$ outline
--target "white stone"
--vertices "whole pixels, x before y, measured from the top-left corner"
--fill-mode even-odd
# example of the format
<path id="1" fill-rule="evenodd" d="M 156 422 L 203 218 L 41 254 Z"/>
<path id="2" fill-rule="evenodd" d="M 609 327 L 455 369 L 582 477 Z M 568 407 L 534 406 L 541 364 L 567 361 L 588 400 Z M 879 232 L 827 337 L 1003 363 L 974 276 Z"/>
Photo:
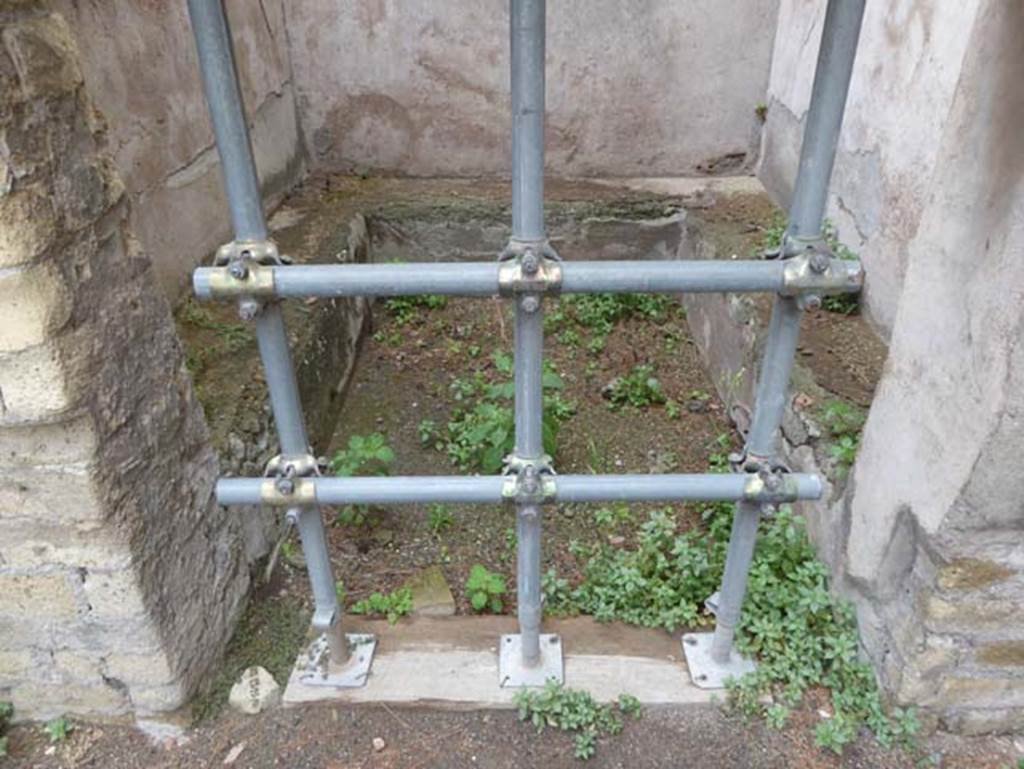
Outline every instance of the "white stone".
<path id="1" fill-rule="evenodd" d="M 385 740 L 380 737 L 375 737 L 372 741 L 373 749 L 377 752 L 383 751 L 386 746 Z"/>
<path id="2" fill-rule="evenodd" d="M 281 690 L 279 685 L 265 668 L 258 666 L 254 666 L 245 670 L 239 680 L 232 688 L 229 697 L 229 704 L 238 711 L 247 714 L 258 714 L 279 704 L 281 697 Z"/>

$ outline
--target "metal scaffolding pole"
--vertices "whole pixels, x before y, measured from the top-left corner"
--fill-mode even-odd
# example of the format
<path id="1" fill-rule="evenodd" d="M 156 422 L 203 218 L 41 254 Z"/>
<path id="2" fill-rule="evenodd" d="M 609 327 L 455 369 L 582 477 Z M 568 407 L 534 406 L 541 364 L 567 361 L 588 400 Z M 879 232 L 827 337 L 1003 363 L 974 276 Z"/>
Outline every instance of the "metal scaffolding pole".
<path id="1" fill-rule="evenodd" d="M 256 265 L 256 256 L 276 254 L 269 242 L 259 185 L 238 78 L 227 16 L 221 0 L 187 0 L 209 112 L 219 156 L 236 240 L 219 251 L 230 254 L 233 274 L 242 275 Z M 305 428 L 294 369 L 280 307 L 273 301 L 260 301 L 251 296 L 239 298 L 242 316 L 255 320 L 255 332 L 267 382 L 272 410 L 279 437 L 281 452 L 275 463 L 282 475 L 277 483 L 284 490 L 297 479 L 316 470 Z M 342 613 L 337 598 L 320 510 L 315 505 L 296 505 L 287 514 L 299 530 L 315 601 L 313 626 L 324 635 L 319 642 L 321 653 L 310 669 L 319 680 L 335 686 L 362 685 L 368 672 L 373 647 L 361 636 L 359 652 L 352 656 L 349 640 L 342 631 Z"/>
<path id="2" fill-rule="evenodd" d="M 787 231 L 780 254 L 784 260 L 809 256 L 812 265 L 825 263 L 829 256 L 822 232 L 827 193 L 846 102 L 866 0 L 829 0 L 823 30 Z M 707 634 L 689 634 L 683 643 L 695 682 L 703 686 L 722 686 L 725 678 L 745 672 L 753 666 L 735 652 L 733 642 L 743 603 L 763 504 L 741 500 L 736 507 L 721 590 L 708 601 L 716 612 L 716 628 L 709 644 Z M 771 469 L 777 462 L 777 442 L 786 402 L 803 309 L 809 298 L 780 296 L 775 299 L 757 388 L 753 418 L 742 461 L 744 471 Z"/>
<path id="3" fill-rule="evenodd" d="M 441 262 L 422 264 L 356 264 L 259 266 L 250 271 L 242 282 L 231 277 L 227 266 L 198 268 L 192 277 L 196 297 L 206 300 L 261 292 L 269 297 L 288 298 L 363 296 L 395 296 L 429 294 L 474 297 L 495 296 L 506 292 L 508 281 L 514 279 L 510 263 Z M 818 274 L 802 268 L 803 260 L 667 261 L 561 262 L 547 266 L 557 273 L 558 293 L 648 293 L 765 292 L 788 293 L 811 290 L 822 293 L 856 292 L 860 289 L 861 269 L 859 261 L 830 260 L 828 270 Z"/>
<path id="4" fill-rule="evenodd" d="M 500 645 L 499 676 L 502 686 L 540 685 L 550 678 L 563 680 L 560 639 L 555 636 L 541 636 L 541 523 L 543 496 L 541 475 L 550 474 L 550 459 L 544 455 L 542 366 L 543 362 L 543 290 L 526 290 L 515 295 L 514 377 L 515 449 L 507 464 L 507 472 L 516 476 L 513 497 L 516 503 L 518 635 L 503 636 Z M 530 281 L 547 274 L 545 265 L 551 253 L 546 240 L 544 214 L 545 0 L 510 0 L 512 143 L 512 237 L 502 259 L 513 263 L 514 279 Z"/>

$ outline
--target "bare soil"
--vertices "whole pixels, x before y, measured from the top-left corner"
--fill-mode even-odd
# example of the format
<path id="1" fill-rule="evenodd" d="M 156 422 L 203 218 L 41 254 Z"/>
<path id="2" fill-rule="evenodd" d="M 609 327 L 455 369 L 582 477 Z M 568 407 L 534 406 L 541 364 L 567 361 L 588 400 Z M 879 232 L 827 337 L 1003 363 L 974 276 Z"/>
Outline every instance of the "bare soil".
<path id="1" fill-rule="evenodd" d="M 840 758 L 814 747 L 810 730 L 799 725 L 778 733 L 761 723 L 745 722 L 708 707 L 649 709 L 619 735 L 599 741 L 596 756 L 585 763 L 573 758 L 571 737 L 549 729 L 540 734 L 517 720 L 513 711 L 456 712 L 422 708 L 346 707 L 324 705 L 273 711 L 253 718 L 229 713 L 190 732 L 186 743 L 155 744 L 130 726 L 81 725 L 61 745 L 50 747 L 38 727 L 18 727 L 11 734 L 11 755 L 2 766 L 20 769 L 193 769 L 232 766 L 242 769 L 461 769 L 577 768 L 680 769 L 691 767 L 719 769 L 909 769 L 930 765 L 944 769 L 1011 769 L 1021 752 L 1009 738 L 954 738 L 940 734 L 924 742 L 921 752 L 912 756 L 879 748 L 872 740 L 863 737 Z M 384 739 L 384 749 L 374 750 L 373 739 Z M 224 761 L 242 746 L 232 764 Z M 809 709 L 806 718 L 816 717 Z"/>

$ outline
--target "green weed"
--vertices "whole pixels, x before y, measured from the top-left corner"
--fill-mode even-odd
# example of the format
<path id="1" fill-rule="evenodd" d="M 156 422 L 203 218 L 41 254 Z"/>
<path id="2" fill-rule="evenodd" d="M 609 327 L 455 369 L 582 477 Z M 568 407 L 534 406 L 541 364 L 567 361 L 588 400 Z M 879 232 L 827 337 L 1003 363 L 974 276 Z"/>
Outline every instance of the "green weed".
<path id="1" fill-rule="evenodd" d="M 368 435 L 354 435 L 350 437 L 346 449 L 336 451 L 329 463 L 329 471 L 339 477 L 350 477 L 358 475 L 368 475 L 383 476 L 389 474 L 390 466 L 394 459 L 394 453 L 383 435 L 378 432 Z M 369 509 L 366 505 L 347 505 L 339 512 L 336 522 L 341 525 L 361 525 L 366 522 Z"/>
<path id="2" fill-rule="evenodd" d="M 505 578 L 499 574 L 490 571 L 484 566 L 480 564 L 474 564 L 464 586 L 472 607 L 475 612 L 489 611 L 495 614 L 501 613 L 504 607 L 502 597 L 506 594 L 507 590 Z"/>
<path id="3" fill-rule="evenodd" d="M 444 504 L 433 504 L 429 507 L 428 518 L 428 527 L 432 533 L 438 536 L 451 527 L 454 523 L 454 519 L 450 510 Z"/>
<path id="4" fill-rule="evenodd" d="M 639 409 L 666 402 L 666 398 L 659 381 L 654 375 L 654 368 L 649 365 L 636 365 L 628 374 L 616 378 L 606 389 L 604 393 L 609 402 L 609 408 L 616 411 L 624 405 L 629 405 Z"/>
<path id="5" fill-rule="evenodd" d="M 447 296 L 433 295 L 408 296 L 394 297 L 386 300 L 384 304 L 387 311 L 396 321 L 398 325 L 405 325 L 414 319 L 421 310 L 427 310 L 442 309 L 447 306 L 448 300 Z"/>
<path id="6" fill-rule="evenodd" d="M 43 730 L 47 735 L 51 743 L 60 743 L 65 741 L 74 728 L 70 721 L 64 715 L 45 722 Z"/>
<path id="7" fill-rule="evenodd" d="M 627 694 L 620 695 L 616 706 L 598 704 L 588 692 L 567 688 L 552 679 L 540 690 L 520 689 L 513 698 L 521 721 L 530 721 L 539 733 L 548 727 L 574 733 L 574 756 L 582 761 L 591 758 L 596 751 L 597 739 L 602 736 L 619 734 L 623 728 L 622 714 L 639 718 L 642 707 L 637 699 Z"/>
<path id="8" fill-rule="evenodd" d="M 504 458 L 514 450 L 514 415 L 512 407 L 514 393 L 511 356 L 499 353 L 492 356 L 499 381 L 490 383 L 480 371 L 471 379 L 456 379 L 451 388 L 453 399 L 461 405 L 454 409 L 447 425 L 447 437 L 445 449 L 452 463 L 465 470 L 477 470 L 487 473 L 499 472 L 504 463 Z M 560 427 L 576 411 L 574 406 L 559 395 L 564 386 L 562 380 L 546 362 L 543 373 L 544 407 L 543 440 L 545 452 L 552 456 L 557 455 L 557 439 Z"/>
<path id="9" fill-rule="evenodd" d="M 399 618 L 408 614 L 412 611 L 413 597 L 411 589 L 407 587 L 402 587 L 390 593 L 373 593 L 367 598 L 356 602 L 348 609 L 353 614 L 385 616 L 390 624 L 395 624 Z"/>

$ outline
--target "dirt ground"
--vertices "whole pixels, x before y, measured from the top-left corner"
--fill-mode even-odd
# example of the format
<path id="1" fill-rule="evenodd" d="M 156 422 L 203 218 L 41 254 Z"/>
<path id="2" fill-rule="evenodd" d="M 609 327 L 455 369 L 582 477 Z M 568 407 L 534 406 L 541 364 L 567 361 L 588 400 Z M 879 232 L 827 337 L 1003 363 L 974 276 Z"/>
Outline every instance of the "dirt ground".
<path id="1" fill-rule="evenodd" d="M 925 742 L 915 756 L 882 749 L 864 737 L 840 758 L 814 747 L 809 729 L 794 726 L 780 733 L 760 723 L 739 721 L 710 706 L 648 710 L 619 735 L 600 741 L 595 757 L 585 762 L 573 758 L 571 737 L 549 729 L 541 734 L 517 720 L 513 711 L 456 712 L 416 708 L 309 706 L 299 709 L 280 709 L 252 718 L 229 713 L 190 732 L 185 744 L 157 744 L 129 726 L 80 726 L 48 755 L 50 747 L 38 728 L 18 727 L 11 736 L 11 757 L 0 765 L 17 769 L 193 769 L 232 766 L 241 769 L 485 769 L 570 768 L 687 769 L 691 767 L 714 769 L 915 769 L 920 766 L 947 769 L 1014 769 L 1021 750 L 1008 738 L 955 738 L 939 735 Z M 384 749 L 375 751 L 373 738 L 384 739 Z M 241 751 L 230 765 L 224 762 L 241 745 Z"/>

